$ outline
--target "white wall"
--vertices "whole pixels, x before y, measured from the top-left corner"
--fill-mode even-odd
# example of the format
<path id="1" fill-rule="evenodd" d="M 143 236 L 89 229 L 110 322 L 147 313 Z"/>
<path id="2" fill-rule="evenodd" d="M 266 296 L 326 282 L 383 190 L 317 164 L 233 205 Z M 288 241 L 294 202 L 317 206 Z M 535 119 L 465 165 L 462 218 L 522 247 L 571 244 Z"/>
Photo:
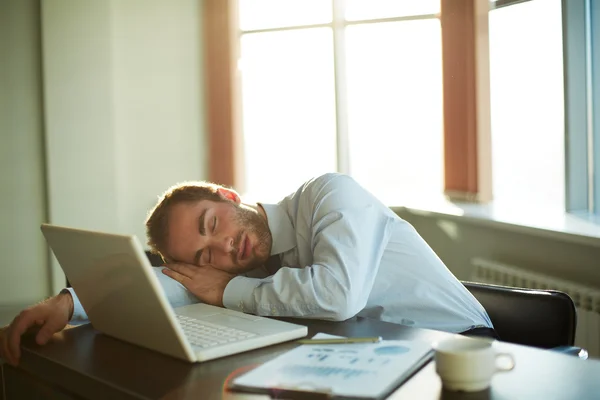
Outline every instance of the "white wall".
<path id="1" fill-rule="evenodd" d="M 113 51 L 110 2 L 100 1 L 77 1 L 59 0 L 42 3 L 42 21 L 44 88 L 49 198 L 49 221 L 57 224 L 112 231 L 120 231 L 119 210 L 120 198 L 118 180 L 120 176 L 117 169 L 117 133 L 115 117 L 115 84 L 113 74 Z"/>
<path id="2" fill-rule="evenodd" d="M 55 0 L 42 3 L 44 59 L 44 82 L 47 124 L 49 197 L 49 218 L 52 223 L 123 233 L 134 233 L 145 243 L 144 221 L 148 209 L 155 204 L 157 195 L 178 181 L 205 178 L 204 129 L 203 113 L 201 10 L 197 0 L 117 0 L 107 1 Z M 54 261 L 55 290 L 61 286 L 61 272 Z"/>
<path id="3" fill-rule="evenodd" d="M 35 0 L 0 0 L 0 253 L 1 257 L 0 272 L 0 305 L 22 304 L 37 300 L 49 292 L 49 284 L 46 248 L 39 227 L 45 218 L 45 192 L 43 148 L 43 120 L 41 96 L 41 61 L 39 31 L 39 3 Z"/>
<path id="4" fill-rule="evenodd" d="M 205 148 L 204 99 L 202 54 L 201 2 L 197 0 L 114 0 L 112 4 L 113 77 L 118 156 L 120 215 L 120 230 L 135 233 L 145 242 L 144 220 L 148 209 L 156 203 L 157 195 L 178 181 L 207 178 L 207 172 Z"/>
<path id="5" fill-rule="evenodd" d="M 145 243 L 144 218 L 160 193 L 179 180 L 206 179 L 202 55 L 201 2 L 197 0 L 109 0 L 105 1 L 85 0 L 0 0 L 0 40 L 2 60 L 0 64 L 0 142 L 1 214 L 0 239 L 3 261 L 0 271 L 0 303 L 31 303 L 59 290 L 64 284 L 64 276 L 55 261 L 48 268 L 46 248 L 38 226 L 44 219 L 56 224 L 135 234 Z M 43 82 L 40 78 L 40 62 L 42 66 Z"/>

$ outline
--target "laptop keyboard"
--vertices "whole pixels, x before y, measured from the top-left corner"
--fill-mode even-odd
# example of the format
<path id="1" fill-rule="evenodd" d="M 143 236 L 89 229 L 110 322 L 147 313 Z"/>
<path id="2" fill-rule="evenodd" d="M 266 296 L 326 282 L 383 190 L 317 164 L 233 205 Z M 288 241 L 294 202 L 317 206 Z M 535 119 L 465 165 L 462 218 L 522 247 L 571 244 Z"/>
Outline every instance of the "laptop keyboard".
<path id="1" fill-rule="evenodd" d="M 248 332 L 241 330 L 220 325 L 210 323 L 178 314 L 177 318 L 188 340 L 192 346 L 206 348 L 247 339 L 258 335 L 254 333 Z"/>

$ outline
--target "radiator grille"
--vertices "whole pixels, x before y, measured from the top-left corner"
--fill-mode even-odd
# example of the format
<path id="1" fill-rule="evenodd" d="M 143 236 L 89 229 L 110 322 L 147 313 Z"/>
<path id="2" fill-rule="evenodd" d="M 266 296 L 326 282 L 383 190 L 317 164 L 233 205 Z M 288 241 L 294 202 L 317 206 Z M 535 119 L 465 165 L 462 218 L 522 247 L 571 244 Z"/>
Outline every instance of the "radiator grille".
<path id="1" fill-rule="evenodd" d="M 548 289 L 557 290 L 567 293 L 573 300 L 577 309 L 577 323 L 575 345 L 586 349 L 591 357 L 600 357 L 600 290 L 573 282 L 529 271 L 525 268 L 514 266 L 475 257 L 471 262 L 473 266 L 472 280 L 478 282 L 516 287 L 536 289 Z"/>

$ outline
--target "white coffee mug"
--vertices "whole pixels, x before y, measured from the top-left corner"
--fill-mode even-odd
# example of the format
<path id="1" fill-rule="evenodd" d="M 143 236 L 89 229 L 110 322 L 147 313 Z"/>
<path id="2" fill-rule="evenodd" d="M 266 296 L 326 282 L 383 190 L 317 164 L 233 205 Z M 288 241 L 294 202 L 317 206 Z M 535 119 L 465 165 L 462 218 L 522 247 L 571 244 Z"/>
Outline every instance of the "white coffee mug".
<path id="1" fill-rule="evenodd" d="M 444 389 L 455 391 L 462 391 L 471 392 L 483 390 L 490 386 L 492 376 L 497 372 L 504 372 L 512 370 L 515 365 L 514 357 L 508 353 L 499 353 L 494 349 L 492 341 L 484 339 L 477 339 L 465 337 L 457 337 L 444 340 L 434 344 L 436 370 L 442 381 Z M 511 361 L 509 366 L 498 366 L 497 361 L 501 356 Z"/>

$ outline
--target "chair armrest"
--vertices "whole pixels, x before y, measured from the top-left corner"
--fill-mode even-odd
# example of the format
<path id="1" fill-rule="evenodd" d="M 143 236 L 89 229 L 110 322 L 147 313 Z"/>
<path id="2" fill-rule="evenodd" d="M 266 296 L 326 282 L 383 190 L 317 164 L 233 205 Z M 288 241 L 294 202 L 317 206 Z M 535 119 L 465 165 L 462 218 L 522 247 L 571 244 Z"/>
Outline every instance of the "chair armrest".
<path id="1" fill-rule="evenodd" d="M 587 350 L 584 349 L 579 347 L 573 346 L 560 346 L 549 349 L 552 351 L 560 352 L 561 353 L 576 356 L 584 360 L 588 359 L 588 354 Z"/>

